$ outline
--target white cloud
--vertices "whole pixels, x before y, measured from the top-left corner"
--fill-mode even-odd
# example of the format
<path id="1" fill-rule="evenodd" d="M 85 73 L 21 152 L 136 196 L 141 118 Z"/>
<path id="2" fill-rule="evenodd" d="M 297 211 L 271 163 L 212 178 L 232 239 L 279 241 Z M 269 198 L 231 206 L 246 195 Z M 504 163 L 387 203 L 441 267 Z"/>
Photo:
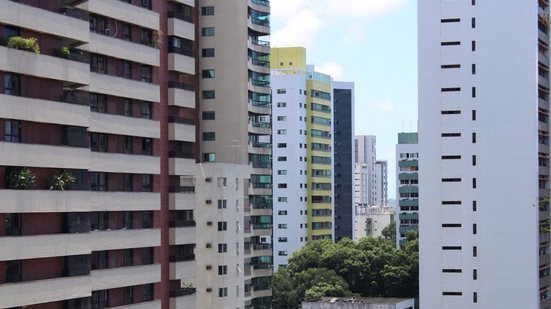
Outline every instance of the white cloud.
<path id="1" fill-rule="evenodd" d="M 334 62 L 328 62 L 320 66 L 316 66 L 316 71 L 330 75 L 334 80 L 337 80 L 343 77 L 343 70 L 342 66 Z"/>
<path id="2" fill-rule="evenodd" d="M 353 42 L 354 38 L 359 39 L 363 38 L 363 28 L 367 19 L 380 16 L 388 12 L 399 8 L 406 4 L 409 0 L 297 0 L 276 0 L 271 2 L 271 13 L 273 21 L 283 25 L 281 29 L 272 33 L 271 41 L 274 46 L 303 46 L 307 48 L 312 47 L 317 35 L 323 28 L 337 25 L 345 21 L 347 25 L 354 23 L 355 27 L 347 29 L 347 32 L 343 33 L 343 40 L 347 42 Z"/>
<path id="3" fill-rule="evenodd" d="M 395 104 L 392 102 L 388 100 L 382 100 L 384 101 L 379 101 L 372 104 L 372 107 L 376 110 L 383 112 L 390 113 L 394 111 L 395 109 Z"/>

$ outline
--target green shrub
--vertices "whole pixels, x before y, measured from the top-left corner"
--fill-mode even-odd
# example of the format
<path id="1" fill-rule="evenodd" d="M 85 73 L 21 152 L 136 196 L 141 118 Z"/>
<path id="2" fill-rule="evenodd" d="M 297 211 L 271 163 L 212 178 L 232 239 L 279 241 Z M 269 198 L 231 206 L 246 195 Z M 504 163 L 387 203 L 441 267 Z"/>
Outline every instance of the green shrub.
<path id="1" fill-rule="evenodd" d="M 8 188 L 13 189 L 20 190 L 29 189 L 33 187 L 36 181 L 36 176 L 29 170 L 31 169 L 24 167 L 26 168 L 11 170 L 8 175 Z"/>
<path id="2" fill-rule="evenodd" d="M 68 57 L 70 54 L 71 53 L 69 48 L 67 47 L 62 47 L 60 50 L 62 55 L 66 57 Z"/>
<path id="3" fill-rule="evenodd" d="M 10 48 L 24 50 L 34 52 L 35 54 L 39 54 L 40 53 L 40 49 L 37 38 L 25 38 L 18 36 L 14 36 L 9 38 L 7 42 L 7 46 Z"/>
<path id="4" fill-rule="evenodd" d="M 56 175 L 52 178 L 52 183 L 50 187 L 50 190 L 59 190 L 64 191 L 67 185 L 73 184 L 76 180 L 76 179 L 72 174 L 70 171 L 65 170 L 62 174 Z"/>

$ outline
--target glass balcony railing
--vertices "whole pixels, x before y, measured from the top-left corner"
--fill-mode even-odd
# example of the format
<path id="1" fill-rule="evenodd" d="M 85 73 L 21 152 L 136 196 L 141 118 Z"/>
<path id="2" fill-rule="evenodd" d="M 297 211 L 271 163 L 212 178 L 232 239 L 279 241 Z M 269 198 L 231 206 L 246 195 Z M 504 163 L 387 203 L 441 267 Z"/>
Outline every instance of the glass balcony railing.
<path id="1" fill-rule="evenodd" d="M 270 6 L 270 1 L 268 0 L 251 0 L 252 3 L 268 7 Z"/>

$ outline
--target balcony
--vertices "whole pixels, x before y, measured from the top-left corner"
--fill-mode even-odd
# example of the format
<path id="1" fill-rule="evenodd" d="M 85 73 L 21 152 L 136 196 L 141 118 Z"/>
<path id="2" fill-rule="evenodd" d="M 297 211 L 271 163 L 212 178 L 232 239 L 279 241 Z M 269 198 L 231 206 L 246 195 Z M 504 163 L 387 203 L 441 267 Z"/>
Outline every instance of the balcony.
<path id="1" fill-rule="evenodd" d="M 19 4 L 14 1 L 2 1 L 2 10 L 0 10 L 0 23 L 5 24 L 17 25 L 22 28 L 34 29 L 38 32 L 46 33 L 65 38 L 69 38 L 76 41 L 83 42 L 87 42 L 89 35 L 89 23 L 87 18 L 83 20 L 71 17 L 70 14 L 66 15 L 54 13 L 46 10 L 27 5 Z"/>
<path id="2" fill-rule="evenodd" d="M 111 17 L 111 18 L 154 30 L 159 30 L 159 14 L 153 11 L 121 1 L 103 0 L 90 0 L 79 6 L 88 11 L 89 12 Z"/>
<path id="3" fill-rule="evenodd" d="M 94 53 L 98 53 L 116 58 L 129 60 L 135 62 L 150 65 L 155 67 L 159 67 L 160 51 L 157 49 L 140 44 L 127 41 L 102 34 L 90 33 L 90 43 L 83 46 L 81 49 Z"/>
<path id="4" fill-rule="evenodd" d="M 141 118 L 126 117 L 118 115 L 114 115 L 99 113 L 90 113 L 90 126 L 89 131 L 121 135 L 155 138 L 160 138 L 160 133 L 159 123 L 158 121 Z"/>
<path id="5" fill-rule="evenodd" d="M 250 99 L 249 98 L 248 110 L 251 112 L 258 114 L 270 115 L 271 113 L 271 102 L 258 101 Z"/>
<path id="6" fill-rule="evenodd" d="M 185 296 L 192 295 L 196 293 L 196 288 L 180 288 L 170 291 L 170 296 L 171 298 L 176 297 L 180 297 Z"/>
<path id="7" fill-rule="evenodd" d="M 160 264 L 156 264 L 152 265 L 147 265 L 124 267 L 100 270 L 95 270 L 91 272 L 91 290 L 100 290 L 117 288 L 132 285 L 141 285 L 151 283 L 156 283 L 161 281 L 161 268 Z"/>
<path id="8" fill-rule="evenodd" d="M 191 294 L 186 296 L 180 297 L 171 297 L 170 300 L 170 308 L 196 308 L 196 294 Z"/>
<path id="9" fill-rule="evenodd" d="M 0 70 L 6 71 L 50 79 L 58 80 L 79 85 L 84 85 L 89 84 L 89 65 L 85 63 L 73 61 L 56 57 L 20 50 L 0 46 Z M 12 3 L 11 1 L 5 3 Z"/>
<path id="10" fill-rule="evenodd" d="M 259 11 L 270 12 L 270 1 L 268 0 L 249 0 L 249 6 L 255 10 Z"/>
<path id="11" fill-rule="evenodd" d="M 32 281 L 6 284 L 0 285 L 0 308 L 6 308 L 29 305 L 30 304 L 55 302 L 67 299 L 90 297 L 90 288 L 91 276 L 77 276 L 75 277 L 66 277 L 53 279 Z"/>
<path id="12" fill-rule="evenodd" d="M 0 237 L 0 261 L 16 260 L 21 259 L 29 259 L 51 257 L 75 255 L 90 254 L 90 234 L 84 233 L 78 234 L 54 234 L 44 235 L 22 236 Z"/>
<path id="13" fill-rule="evenodd" d="M 194 259 L 193 260 L 175 261 L 170 263 L 170 279 L 173 280 L 178 280 L 178 279 L 187 284 L 192 283 L 190 284 L 195 285 L 196 263 Z"/>
<path id="14" fill-rule="evenodd" d="M 150 83 L 138 81 L 102 74 L 94 73 L 90 73 L 90 87 L 84 87 L 84 90 L 115 96 L 130 98 L 143 101 L 158 102 L 160 101 L 160 86 Z M 88 66 L 87 69 L 89 71 Z"/>
<path id="15" fill-rule="evenodd" d="M 266 122 L 249 121 L 248 127 L 248 131 L 255 134 L 264 135 L 270 135 L 271 133 L 271 123 L 267 122 Z"/>
<path id="16" fill-rule="evenodd" d="M 260 19 L 249 16 L 247 23 L 248 28 L 256 32 L 261 36 L 268 35 L 270 34 L 270 28 L 269 24 L 270 23 L 265 20 Z"/>
<path id="17" fill-rule="evenodd" d="M 90 152 L 88 148 L 82 148 L 63 146 L 56 146 L 33 144 L 12 143 L 6 142 L 0 142 L 0 152 L 2 155 L 0 158 L 0 165 L 52 168 L 81 169 L 90 167 Z"/>
<path id="18" fill-rule="evenodd" d="M 62 103 L 53 101 L 16 96 L 0 94 L 0 117 L 8 119 L 17 119 L 34 122 L 52 123 L 75 126 L 88 127 L 90 122 L 89 120 L 90 110 L 88 106 Z"/>
<path id="19" fill-rule="evenodd" d="M 91 161 L 90 170 L 95 171 L 101 171 L 115 173 L 153 174 L 160 174 L 160 157 L 138 155 L 134 155 L 114 153 L 92 152 L 90 154 Z"/>
<path id="20" fill-rule="evenodd" d="M 190 124 L 170 123 L 169 124 L 169 140 L 176 141 L 181 141 L 194 142 L 196 141 L 195 130 L 195 126 Z"/>
<path id="21" fill-rule="evenodd" d="M 268 41 L 260 40 L 254 37 L 249 37 L 248 44 L 248 48 L 255 51 L 262 53 L 269 54 L 270 52 L 270 42 Z"/>
<path id="22" fill-rule="evenodd" d="M 195 74 L 195 58 L 187 55 L 180 54 L 172 52 L 168 54 L 168 66 L 169 70 L 176 71 L 193 75 Z"/>
<path id="23" fill-rule="evenodd" d="M 39 190 L 0 190 L 0 213 L 37 213 L 60 212 L 79 212 L 102 211 L 133 211 L 156 210 L 160 209 L 160 193 L 126 192 L 104 192 L 82 191 L 61 191 Z"/>
<path id="24" fill-rule="evenodd" d="M 170 244 L 173 245 L 194 244 L 195 242 L 196 228 L 194 227 L 182 227 L 178 228 L 170 228 Z"/>
<path id="25" fill-rule="evenodd" d="M 132 230 L 100 231 L 92 232 L 89 236 L 92 240 L 92 251 L 115 250 L 119 249 L 136 248 L 153 247 L 160 246 L 160 229 L 130 229 Z"/>
<path id="26" fill-rule="evenodd" d="M 191 210 L 195 209 L 196 205 L 195 196 L 194 194 L 188 194 L 170 193 L 169 196 L 169 200 L 170 210 Z"/>
<path id="27" fill-rule="evenodd" d="M 117 306 L 116 309 L 161 309 L 161 301 L 159 300 L 153 300 L 155 301 L 150 301 L 132 304 L 129 305 Z"/>
<path id="28" fill-rule="evenodd" d="M 192 21 L 190 17 L 184 15 L 177 12 L 168 12 L 168 35 L 172 36 L 173 35 L 178 37 L 187 39 L 193 41 L 195 40 L 195 26 Z"/>
<path id="29" fill-rule="evenodd" d="M 168 104 L 171 105 L 177 106 L 194 109 L 196 108 L 196 92 L 192 89 L 183 89 L 175 87 L 170 87 L 169 83 L 168 96 Z"/>

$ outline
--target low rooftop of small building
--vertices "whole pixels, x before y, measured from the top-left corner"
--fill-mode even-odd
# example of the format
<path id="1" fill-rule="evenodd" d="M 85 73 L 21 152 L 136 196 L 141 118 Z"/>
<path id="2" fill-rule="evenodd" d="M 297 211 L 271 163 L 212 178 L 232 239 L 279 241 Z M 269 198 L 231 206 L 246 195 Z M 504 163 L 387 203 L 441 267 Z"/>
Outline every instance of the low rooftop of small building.
<path id="1" fill-rule="evenodd" d="M 402 302 L 411 300 L 407 298 L 393 298 L 371 297 L 325 297 L 322 299 L 315 302 L 330 303 L 340 303 L 344 302 L 349 303 L 355 303 L 376 304 L 398 304 Z"/>

